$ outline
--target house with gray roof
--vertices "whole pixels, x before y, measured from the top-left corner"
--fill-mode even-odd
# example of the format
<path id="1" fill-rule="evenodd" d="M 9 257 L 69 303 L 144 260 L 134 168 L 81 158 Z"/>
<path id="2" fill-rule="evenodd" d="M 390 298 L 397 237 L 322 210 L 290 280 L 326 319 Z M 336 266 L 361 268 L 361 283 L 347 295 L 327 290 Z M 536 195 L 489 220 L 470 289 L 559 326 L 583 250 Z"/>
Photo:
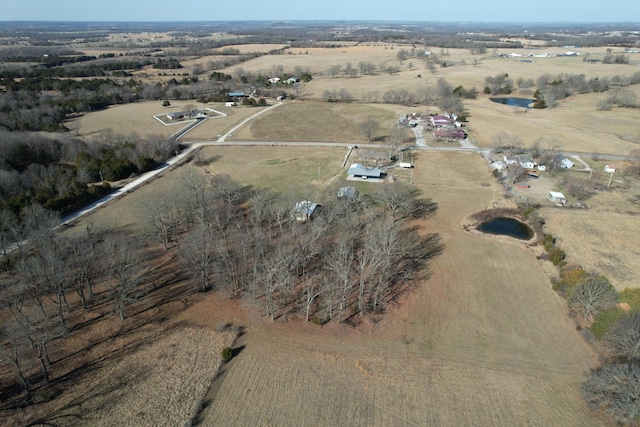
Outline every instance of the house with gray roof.
<path id="1" fill-rule="evenodd" d="M 370 179 L 368 178 L 378 179 L 382 178 L 383 173 L 381 169 L 377 168 L 368 168 L 361 165 L 361 164 L 356 163 L 351 165 L 348 169 L 348 174 L 349 178 Z"/>

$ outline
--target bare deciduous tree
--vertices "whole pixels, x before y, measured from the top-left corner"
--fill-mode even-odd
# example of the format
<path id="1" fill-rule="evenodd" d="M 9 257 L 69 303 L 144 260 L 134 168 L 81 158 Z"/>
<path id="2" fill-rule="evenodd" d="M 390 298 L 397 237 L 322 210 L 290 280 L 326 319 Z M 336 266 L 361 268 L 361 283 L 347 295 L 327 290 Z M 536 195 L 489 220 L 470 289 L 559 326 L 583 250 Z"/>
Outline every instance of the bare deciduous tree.
<path id="1" fill-rule="evenodd" d="M 211 288 L 210 279 L 211 271 L 215 253 L 215 238 L 211 229 L 207 226 L 203 224 L 191 230 L 180 250 L 181 257 L 188 269 L 194 276 L 196 281 L 196 289 L 200 292 L 205 292 Z"/>
<path id="2" fill-rule="evenodd" d="M 24 340 L 21 339 L 21 330 L 14 325 L 8 324 L 3 325 L 3 332 L 0 337 L 2 337 L 2 341 L 7 341 L 7 344 L 0 346 L 0 363 L 10 365 L 16 374 L 19 384 L 26 392 L 30 392 L 31 386 L 27 378 L 24 365 L 25 363 L 25 357 Z"/>
<path id="3" fill-rule="evenodd" d="M 615 304 L 618 300 L 618 293 L 608 280 L 602 277 L 590 277 L 575 287 L 569 298 L 569 305 L 571 309 L 585 320 L 589 321 L 602 310 L 609 308 Z"/>
<path id="4" fill-rule="evenodd" d="M 144 280 L 144 273 L 142 269 L 145 256 L 143 250 L 134 238 L 122 238 L 109 236 L 104 243 L 107 271 L 110 277 L 111 290 L 113 302 L 121 320 L 124 320 L 126 316 L 125 309 L 128 304 L 135 301 L 140 297 L 139 292 Z"/>
<path id="5" fill-rule="evenodd" d="M 17 230 L 18 224 L 17 219 L 14 214 L 10 211 L 5 209 L 0 209 L 0 245 L 2 250 L 2 254 L 6 257 L 8 256 L 8 251 L 15 240 L 15 238 L 18 234 Z"/>
<path id="6" fill-rule="evenodd" d="M 376 119 L 370 117 L 366 119 L 359 125 L 359 129 L 366 139 L 369 144 L 374 136 L 380 129 L 380 125 Z"/>
<path id="7" fill-rule="evenodd" d="M 407 185 L 399 181 L 395 181 L 391 182 L 386 182 L 379 185 L 376 192 L 376 195 L 378 199 L 391 213 L 394 216 L 398 214 L 407 215 L 411 209 L 413 198 L 414 198 L 412 189 Z"/>
<path id="8" fill-rule="evenodd" d="M 146 227 L 149 236 L 162 242 L 164 249 L 168 250 L 168 245 L 175 233 L 180 221 L 180 217 L 173 199 L 172 194 L 169 194 L 164 197 L 144 200 L 141 204 L 143 221 Z"/>
<path id="9" fill-rule="evenodd" d="M 329 253 L 325 258 L 325 268 L 333 273 L 336 283 L 340 290 L 339 295 L 338 322 L 342 322 L 342 315 L 347 306 L 347 299 L 354 285 L 353 276 L 353 265 L 355 256 L 352 237 L 346 234 L 342 234 Z"/>
<path id="10" fill-rule="evenodd" d="M 590 372 L 583 387 L 583 394 L 590 408 L 594 411 L 602 411 L 606 413 L 621 425 L 636 425 L 640 419 L 640 376 L 640 362 L 629 363 L 605 364 Z"/>
<path id="11" fill-rule="evenodd" d="M 625 360 L 632 361 L 636 359 L 640 359 L 640 311 L 634 311 L 621 319 L 610 329 L 605 339 L 606 346 L 612 352 L 615 357 Z"/>

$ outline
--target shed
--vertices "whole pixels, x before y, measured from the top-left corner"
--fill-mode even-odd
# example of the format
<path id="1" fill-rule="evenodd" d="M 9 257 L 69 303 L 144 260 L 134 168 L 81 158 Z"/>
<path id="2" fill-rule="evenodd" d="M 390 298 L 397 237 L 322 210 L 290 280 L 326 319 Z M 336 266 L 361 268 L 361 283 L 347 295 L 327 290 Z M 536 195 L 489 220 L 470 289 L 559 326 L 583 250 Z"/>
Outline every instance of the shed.
<path id="1" fill-rule="evenodd" d="M 299 222 L 302 223 L 306 222 L 312 219 L 315 212 L 320 205 L 308 200 L 298 202 L 294 207 L 291 214 L 292 219 L 294 219 Z"/>
<path id="2" fill-rule="evenodd" d="M 245 92 L 230 92 L 226 94 L 230 97 L 245 97 Z"/>
<path id="3" fill-rule="evenodd" d="M 353 187 L 342 187 L 338 190 L 337 194 L 337 198 L 343 200 L 349 200 L 353 199 L 356 195 L 356 189 Z"/>
<path id="4" fill-rule="evenodd" d="M 574 163 L 565 156 L 561 154 L 556 155 L 555 160 L 556 164 L 562 168 L 566 168 L 566 169 L 574 167 Z"/>
<path id="5" fill-rule="evenodd" d="M 565 205 L 567 201 L 565 196 L 562 193 L 558 192 L 550 191 L 549 190 L 548 195 L 549 200 L 560 205 Z"/>

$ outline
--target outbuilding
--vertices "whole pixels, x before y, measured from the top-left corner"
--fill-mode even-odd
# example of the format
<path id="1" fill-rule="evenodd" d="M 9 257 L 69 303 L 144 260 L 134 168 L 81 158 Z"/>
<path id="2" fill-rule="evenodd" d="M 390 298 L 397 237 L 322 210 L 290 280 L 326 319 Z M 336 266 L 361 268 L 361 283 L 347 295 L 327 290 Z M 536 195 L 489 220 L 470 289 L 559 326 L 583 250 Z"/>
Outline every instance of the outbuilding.
<path id="1" fill-rule="evenodd" d="M 372 179 L 380 179 L 383 173 L 381 169 L 375 168 L 368 168 L 356 163 L 351 165 L 348 170 L 348 174 L 349 178 Z"/>
<path id="2" fill-rule="evenodd" d="M 337 198 L 341 200 L 350 200 L 354 199 L 357 193 L 356 189 L 353 187 L 342 187 L 338 190 L 337 194 Z"/>
<path id="3" fill-rule="evenodd" d="M 548 193 L 548 199 L 556 204 L 564 206 L 567 202 L 566 198 L 563 194 L 563 193 L 558 192 L 550 191 Z"/>
<path id="4" fill-rule="evenodd" d="M 562 154 L 558 154 L 555 158 L 554 161 L 555 159 L 556 164 L 562 168 L 568 169 L 574 167 L 575 165 L 572 161 Z"/>
<path id="5" fill-rule="evenodd" d="M 292 219 L 294 219 L 298 222 L 303 223 L 313 219 L 314 214 L 316 213 L 320 205 L 308 200 L 298 202 L 294 207 L 291 214 Z"/>

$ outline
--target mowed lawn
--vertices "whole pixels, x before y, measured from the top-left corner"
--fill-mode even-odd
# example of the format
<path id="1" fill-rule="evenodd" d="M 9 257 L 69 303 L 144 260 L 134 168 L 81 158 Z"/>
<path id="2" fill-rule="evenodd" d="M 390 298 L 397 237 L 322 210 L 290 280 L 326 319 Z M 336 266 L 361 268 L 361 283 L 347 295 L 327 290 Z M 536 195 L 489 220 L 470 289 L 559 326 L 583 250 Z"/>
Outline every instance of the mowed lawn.
<path id="1" fill-rule="evenodd" d="M 406 300 L 391 308 L 376 333 L 349 330 L 345 325 L 339 331 L 330 325 L 323 328 L 254 322 L 248 327 L 245 348 L 232 367 L 209 409 L 202 425 L 294 425 L 441 426 L 462 425 L 542 425 L 584 426 L 598 424 L 584 408 L 579 391 L 585 372 L 595 362 L 566 314 L 565 304 L 551 289 L 535 258 L 522 246 L 496 241 L 487 237 L 467 234 L 459 224 L 465 216 L 487 207 L 492 198 L 493 187 L 481 185 L 489 175 L 481 158 L 471 154 L 429 153 L 420 155 L 416 161 L 415 178 L 424 195 L 438 202 L 439 209 L 433 218 L 424 222 L 424 231 L 441 233 L 446 249 L 432 262 L 431 275 Z"/>

